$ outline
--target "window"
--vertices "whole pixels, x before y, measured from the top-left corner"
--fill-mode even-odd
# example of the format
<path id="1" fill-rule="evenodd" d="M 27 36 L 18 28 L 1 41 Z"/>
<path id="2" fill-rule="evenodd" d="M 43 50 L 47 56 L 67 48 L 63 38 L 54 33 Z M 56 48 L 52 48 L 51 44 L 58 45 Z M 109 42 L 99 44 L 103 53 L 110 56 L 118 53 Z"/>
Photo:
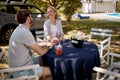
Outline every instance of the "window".
<path id="1" fill-rule="evenodd" d="M 16 14 L 16 12 L 14 8 L 14 6 L 7 6 L 7 13 Z"/>

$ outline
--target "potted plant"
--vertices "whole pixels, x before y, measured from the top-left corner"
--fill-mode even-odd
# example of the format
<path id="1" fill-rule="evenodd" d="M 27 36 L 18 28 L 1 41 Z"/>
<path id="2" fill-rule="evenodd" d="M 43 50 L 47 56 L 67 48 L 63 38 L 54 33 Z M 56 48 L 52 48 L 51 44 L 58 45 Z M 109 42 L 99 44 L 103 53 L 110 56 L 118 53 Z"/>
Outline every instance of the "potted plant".
<path id="1" fill-rule="evenodd" d="M 71 43 L 72 43 L 74 47 L 79 48 L 83 46 L 83 40 L 84 42 L 83 37 L 83 33 L 79 31 L 77 32 L 73 32 L 71 35 Z"/>

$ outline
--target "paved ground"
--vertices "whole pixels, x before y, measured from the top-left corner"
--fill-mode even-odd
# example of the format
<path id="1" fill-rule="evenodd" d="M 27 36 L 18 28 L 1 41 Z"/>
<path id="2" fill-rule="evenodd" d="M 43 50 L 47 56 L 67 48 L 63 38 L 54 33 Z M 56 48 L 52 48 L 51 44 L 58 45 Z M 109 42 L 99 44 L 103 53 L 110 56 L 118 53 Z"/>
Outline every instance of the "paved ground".
<path id="1" fill-rule="evenodd" d="M 86 15 L 91 17 L 89 18 L 99 19 L 111 21 L 120 22 L 120 17 L 112 16 L 106 15 L 111 13 L 96 13 L 94 14 L 80 14 L 82 15 Z"/>

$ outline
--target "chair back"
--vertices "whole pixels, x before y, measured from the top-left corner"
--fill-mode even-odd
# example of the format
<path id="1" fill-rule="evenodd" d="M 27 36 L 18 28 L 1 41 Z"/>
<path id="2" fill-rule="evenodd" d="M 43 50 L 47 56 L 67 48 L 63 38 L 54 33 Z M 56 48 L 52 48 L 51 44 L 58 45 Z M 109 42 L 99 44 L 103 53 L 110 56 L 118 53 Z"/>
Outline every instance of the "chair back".
<path id="1" fill-rule="evenodd" d="M 37 68 L 39 68 L 39 64 L 34 65 L 26 66 L 12 68 L 5 69 L 1 69 L 0 72 L 1 76 L 0 80 L 38 80 Z M 7 73 L 8 73 L 7 75 L 8 75 L 10 74 L 9 73 L 18 71 L 25 71 L 32 70 L 30 69 L 34 70 L 34 74 L 32 75 L 26 75 L 15 78 L 13 76 L 12 78 L 4 75 Z"/>
<path id="2" fill-rule="evenodd" d="M 95 28 L 91 28 L 90 37 L 89 36 L 89 41 L 91 41 L 92 37 L 92 36 L 96 36 L 107 37 L 111 37 L 112 35 L 112 30 L 111 29 L 107 29 Z"/>
<path id="3" fill-rule="evenodd" d="M 7 67 L 7 68 L 0 69 L 0 80 L 38 80 L 37 68 L 41 67 L 38 65 L 40 64 L 34 64 L 36 65 L 24 66 L 11 68 Z M 7 75 L 10 75 L 8 74 L 12 72 L 23 71 L 28 71 L 29 70 L 33 70 L 34 72 L 34 74 L 32 75 L 28 75 L 22 76 L 15 78 L 12 77 L 12 78 Z M 5 60 L 8 65 L 9 63 L 9 54 L 6 53 L 5 55 L 0 47 L 0 59 L 2 62 L 3 58 Z M 6 75 L 6 73 L 7 73 L 7 74 Z"/>
<path id="4" fill-rule="evenodd" d="M 93 70 L 97 72 L 96 76 L 96 80 L 102 80 L 100 79 L 105 80 L 120 80 L 120 61 L 118 60 L 119 61 L 114 61 L 114 58 L 120 58 L 120 54 L 114 53 L 110 53 L 109 54 L 111 57 L 110 61 L 111 59 L 111 64 L 109 68 L 110 69 L 105 69 L 98 67 L 94 67 Z M 101 77 L 100 78 L 100 73 L 105 74 Z"/>
<path id="5" fill-rule="evenodd" d="M 38 42 L 42 42 L 44 37 L 44 33 L 43 29 L 37 29 L 39 30 L 35 30 L 36 40 Z"/>
<path id="6" fill-rule="evenodd" d="M 96 80 L 120 80 L 120 69 L 118 72 L 118 69 L 112 68 L 111 67 L 108 71 L 108 69 L 104 69 L 100 67 L 94 67 L 93 70 L 97 72 L 96 76 Z M 102 73 L 103 77 L 100 77 L 100 73 L 101 75 Z M 117 71 L 116 72 L 116 70 L 117 70 Z M 103 75 L 103 74 L 104 74 L 105 75 Z"/>

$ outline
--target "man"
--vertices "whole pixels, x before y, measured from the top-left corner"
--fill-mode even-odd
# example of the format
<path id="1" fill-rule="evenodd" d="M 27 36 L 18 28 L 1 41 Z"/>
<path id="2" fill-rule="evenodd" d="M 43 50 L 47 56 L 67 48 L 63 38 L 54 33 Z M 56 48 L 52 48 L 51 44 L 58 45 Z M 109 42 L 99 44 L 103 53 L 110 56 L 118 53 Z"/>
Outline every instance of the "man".
<path id="1" fill-rule="evenodd" d="M 19 23 L 19 26 L 16 28 L 11 36 L 9 44 L 9 59 L 10 67 L 18 67 L 23 66 L 34 65 L 36 62 L 35 63 L 32 57 L 32 54 L 30 50 L 32 50 L 41 56 L 47 53 L 47 52 L 50 48 L 49 47 L 45 48 L 41 47 L 45 45 L 46 46 L 52 46 L 52 44 L 47 42 L 48 43 L 43 43 L 37 44 L 31 32 L 30 31 L 30 27 L 31 27 L 33 23 L 32 18 L 30 14 L 26 9 L 21 9 L 23 10 L 18 11 L 16 15 L 15 16 L 16 21 Z M 51 74 L 50 69 L 47 67 L 42 67 L 40 66 L 38 70 L 36 71 L 38 71 L 38 75 L 40 76 L 44 76 L 49 75 Z M 34 73 L 33 71 L 29 71 L 25 72 L 23 70 L 23 72 L 21 71 L 22 72 L 17 72 L 12 74 L 12 77 L 18 77 L 23 75 L 30 75 Z M 37 63 L 39 60 L 38 58 Z M 22 73 L 24 72 L 24 74 Z"/>

